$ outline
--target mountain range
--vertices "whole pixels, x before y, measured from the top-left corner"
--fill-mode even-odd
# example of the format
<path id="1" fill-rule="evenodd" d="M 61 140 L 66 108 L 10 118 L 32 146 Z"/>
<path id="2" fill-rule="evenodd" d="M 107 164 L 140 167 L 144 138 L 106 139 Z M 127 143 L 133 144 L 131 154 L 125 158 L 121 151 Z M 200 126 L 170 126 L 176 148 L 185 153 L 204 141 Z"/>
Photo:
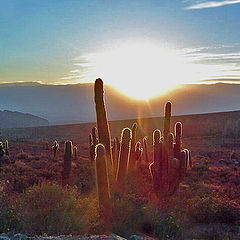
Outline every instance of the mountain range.
<path id="1" fill-rule="evenodd" d="M 229 111 L 240 110 L 240 84 L 233 84 L 219 83 L 217 84 L 196 84 L 182 85 L 158 97 L 146 101 L 134 100 L 120 93 L 109 86 L 105 86 L 105 93 L 107 110 L 109 119 L 112 120 L 163 116 L 164 112 L 164 106 L 167 101 L 171 101 L 173 105 L 173 115 L 178 115 Z M 95 121 L 95 109 L 93 91 L 93 84 L 57 85 L 47 85 L 36 83 L 15 83 L 10 84 L 0 84 L 0 94 L 1 98 L 0 109 L 3 110 L 15 111 L 32 114 L 48 120 L 52 124 L 91 122 Z M 159 81 L 159 86 L 155 86 L 160 88 L 163 83 Z M 137 84 L 136 91 L 138 91 Z"/>

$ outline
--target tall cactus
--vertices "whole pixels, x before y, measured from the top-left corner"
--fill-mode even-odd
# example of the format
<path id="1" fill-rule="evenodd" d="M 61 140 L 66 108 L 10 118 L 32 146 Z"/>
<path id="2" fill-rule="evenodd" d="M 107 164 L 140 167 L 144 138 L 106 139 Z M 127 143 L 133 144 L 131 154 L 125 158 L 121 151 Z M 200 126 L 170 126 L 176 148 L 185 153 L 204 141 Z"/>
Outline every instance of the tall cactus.
<path id="1" fill-rule="evenodd" d="M 132 137 L 131 129 L 127 128 L 125 128 L 122 130 L 120 146 L 119 158 L 117 175 L 117 179 L 116 179 L 118 183 L 121 183 L 124 179 L 127 173 L 127 171 L 129 159 L 131 139 Z"/>
<path id="2" fill-rule="evenodd" d="M 111 212 L 110 194 L 109 181 L 107 166 L 107 164 L 106 153 L 104 145 L 100 144 L 99 143 L 96 147 L 95 169 L 96 175 L 96 181 L 98 197 L 100 212 L 100 213 L 104 219 L 105 223 L 106 225 L 107 223 L 108 226 Z"/>
<path id="3" fill-rule="evenodd" d="M 64 159 L 62 175 L 62 185 L 64 186 L 68 184 L 70 184 L 70 178 L 72 162 L 73 152 L 73 145 L 71 141 L 66 141 L 65 144 L 65 148 Z"/>
<path id="4" fill-rule="evenodd" d="M 167 140 L 167 138 L 170 131 L 170 127 L 171 113 L 171 103 L 169 102 L 167 102 L 165 108 L 165 112 L 164 127 L 164 131 L 163 136 L 165 140 L 166 142 Z"/>
<path id="5" fill-rule="evenodd" d="M 101 143 L 105 146 L 106 151 L 106 155 L 108 166 L 109 169 L 112 165 L 112 161 L 111 144 L 111 139 L 109 127 L 105 108 L 104 97 L 103 82 L 99 77 L 95 82 L 94 92 L 95 94 L 95 105 L 96 109 L 97 125 L 99 141 Z"/>

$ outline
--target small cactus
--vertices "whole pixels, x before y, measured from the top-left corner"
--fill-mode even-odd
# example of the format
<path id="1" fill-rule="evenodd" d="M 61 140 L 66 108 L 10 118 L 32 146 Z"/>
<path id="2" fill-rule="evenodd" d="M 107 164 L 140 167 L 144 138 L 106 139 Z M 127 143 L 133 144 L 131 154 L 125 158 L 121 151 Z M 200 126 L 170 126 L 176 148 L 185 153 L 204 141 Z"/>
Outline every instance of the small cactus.
<path id="1" fill-rule="evenodd" d="M 64 162 L 63 166 L 62 177 L 62 185 L 64 186 L 68 184 L 70 184 L 70 179 L 71 169 L 73 153 L 73 146 L 71 141 L 66 141 L 65 144 Z"/>
<path id="2" fill-rule="evenodd" d="M 105 146 L 107 162 L 108 164 L 108 168 L 109 170 L 112 165 L 112 161 L 111 144 L 111 139 L 109 127 L 105 107 L 104 98 L 103 81 L 99 78 L 97 79 L 96 79 L 94 88 L 95 98 L 96 113 L 97 121 L 97 126 L 99 141 L 99 143 L 101 143 Z"/>
<path id="3" fill-rule="evenodd" d="M 113 141 L 112 151 L 113 165 L 113 174 L 115 177 L 116 178 L 117 171 L 118 167 L 119 153 L 118 138 L 114 138 Z"/>
<path id="4" fill-rule="evenodd" d="M 149 157 L 148 150 L 147 141 L 147 137 L 144 137 L 143 140 L 143 150 L 144 160 L 146 164 L 149 164 Z"/>
<path id="5" fill-rule="evenodd" d="M 6 140 L 5 143 L 5 153 L 8 157 L 9 155 L 9 151 L 8 144 L 8 140 Z"/>
<path id="6" fill-rule="evenodd" d="M 89 143 L 90 159 L 92 163 L 95 159 L 95 148 L 98 143 L 97 132 L 97 130 L 95 126 L 93 129 L 92 127 L 92 132 L 89 136 Z"/>
<path id="7" fill-rule="evenodd" d="M 117 178 L 117 182 L 120 183 L 123 181 L 127 173 L 129 159 L 130 149 L 131 140 L 132 136 L 131 129 L 127 128 L 124 128 L 122 131 L 121 137 L 120 148 L 118 165 Z"/>
<path id="8" fill-rule="evenodd" d="M 55 159 L 57 152 L 58 148 L 59 150 L 59 145 L 57 141 L 55 139 L 54 144 L 52 147 L 53 152 L 53 156 Z"/>
<path id="9" fill-rule="evenodd" d="M 100 144 L 99 143 L 96 147 L 95 167 L 97 191 L 99 204 L 100 213 L 104 219 L 106 226 L 107 224 L 108 226 L 111 213 L 110 193 L 109 182 L 108 172 L 107 168 L 107 164 L 106 153 L 104 145 Z"/>
<path id="10" fill-rule="evenodd" d="M 137 125 L 135 122 L 132 127 L 132 137 L 130 151 L 129 162 L 128 167 L 128 171 L 132 171 L 135 170 L 136 162 L 137 158 L 136 160 L 136 135 Z"/>
<path id="11" fill-rule="evenodd" d="M 73 149 L 73 154 L 75 161 L 77 158 L 77 150 L 78 152 L 77 146 L 74 146 Z"/>
<path id="12" fill-rule="evenodd" d="M 3 145 L 2 141 L 1 143 L 0 141 L 0 158 L 4 156 L 5 152 Z"/>

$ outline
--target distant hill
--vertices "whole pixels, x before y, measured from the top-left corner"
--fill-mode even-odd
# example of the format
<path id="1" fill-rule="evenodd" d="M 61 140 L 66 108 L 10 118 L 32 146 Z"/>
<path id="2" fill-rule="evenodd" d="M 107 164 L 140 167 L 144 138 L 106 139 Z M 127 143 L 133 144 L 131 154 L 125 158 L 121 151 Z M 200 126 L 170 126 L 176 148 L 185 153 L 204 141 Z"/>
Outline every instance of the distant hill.
<path id="1" fill-rule="evenodd" d="M 149 101 L 139 101 L 128 98 L 112 88 L 106 85 L 105 90 L 106 103 L 109 120 L 114 120 L 142 118 L 157 117 L 163 116 L 164 112 L 164 106 L 167 101 L 171 101 L 173 105 L 172 110 L 174 115 L 179 115 L 203 113 L 231 111 L 240 110 L 240 84 L 226 84 L 221 83 L 217 84 L 195 84 L 183 85 Z M 49 120 L 51 124 L 95 122 L 95 111 L 93 91 L 93 84 L 57 85 L 47 85 L 36 83 L 13 83 L 11 84 L 0 84 L 0 94 L 1 98 L 0 105 L 0 109 L 7 109 L 12 111 L 27 112 L 32 114 Z M 161 89 L 161 80 L 155 87 Z M 135 90 L 138 91 L 137 85 Z"/>
<path id="2" fill-rule="evenodd" d="M 171 131 L 174 132 L 175 123 L 180 121 L 183 125 L 183 137 L 192 137 L 197 138 L 205 136 L 210 137 L 217 137 L 220 141 L 226 138 L 235 138 L 240 139 L 240 111 L 233 111 L 229 112 L 223 112 L 204 114 L 180 115 L 171 117 Z M 75 142 L 81 141 L 88 148 L 88 138 L 92 128 L 96 126 L 96 122 L 87 123 L 49 126 L 26 128 L 21 128 L 1 129 L 1 136 L 9 140 L 49 140 L 53 141 L 57 139 L 59 141 L 71 139 Z M 149 142 L 151 142 L 152 134 L 155 129 L 163 130 L 164 122 L 164 117 L 155 117 L 151 118 L 144 118 L 110 121 L 111 138 L 120 137 L 121 132 L 124 127 L 131 127 L 135 121 L 138 125 L 137 135 L 139 139 L 145 136 L 149 136 Z M 199 146 L 201 146 L 203 140 L 199 140 Z"/>
<path id="3" fill-rule="evenodd" d="M 14 111 L 3 110 L 5 111 L 0 111 L 0 128 L 9 128 L 26 127 L 45 126 L 49 125 L 49 124 L 48 120 L 41 118 L 27 113 L 23 113 Z"/>

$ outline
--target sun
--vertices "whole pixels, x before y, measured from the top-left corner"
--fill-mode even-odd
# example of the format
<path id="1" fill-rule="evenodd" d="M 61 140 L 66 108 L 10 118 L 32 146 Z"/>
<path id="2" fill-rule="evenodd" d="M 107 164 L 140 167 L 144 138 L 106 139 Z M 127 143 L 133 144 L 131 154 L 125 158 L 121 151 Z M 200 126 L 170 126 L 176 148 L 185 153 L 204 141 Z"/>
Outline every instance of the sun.
<path id="1" fill-rule="evenodd" d="M 187 66 L 182 57 L 175 51 L 160 44 L 146 43 L 139 43 L 133 42 L 131 43 L 119 44 L 115 46 L 87 56 L 87 60 L 90 65 L 91 77 L 95 78 L 100 77 L 104 80 L 104 82 L 124 94 L 135 99 L 147 99 L 152 98 L 167 92 L 169 90 L 186 81 L 186 79 L 183 73 L 188 71 Z"/>

